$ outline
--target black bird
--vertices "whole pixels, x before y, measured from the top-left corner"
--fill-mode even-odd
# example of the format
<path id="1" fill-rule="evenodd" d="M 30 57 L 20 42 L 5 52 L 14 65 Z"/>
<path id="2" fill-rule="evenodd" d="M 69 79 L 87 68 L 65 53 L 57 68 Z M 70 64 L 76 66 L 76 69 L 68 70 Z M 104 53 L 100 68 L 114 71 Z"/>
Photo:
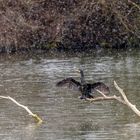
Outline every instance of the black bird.
<path id="1" fill-rule="evenodd" d="M 81 82 L 79 82 L 70 77 L 62 80 L 63 81 L 60 81 L 55 85 L 59 87 L 66 85 L 70 88 L 75 88 L 79 90 L 81 92 L 82 96 L 79 98 L 84 99 L 88 98 L 92 98 L 94 97 L 90 94 L 93 93 L 97 90 L 98 90 L 104 93 L 105 94 L 110 92 L 109 87 L 105 85 L 105 84 L 101 82 L 97 82 L 92 84 L 88 83 L 85 82 L 84 74 L 82 70 L 80 69 L 77 71 L 80 72 L 81 76 L 80 79 L 81 77 Z"/>

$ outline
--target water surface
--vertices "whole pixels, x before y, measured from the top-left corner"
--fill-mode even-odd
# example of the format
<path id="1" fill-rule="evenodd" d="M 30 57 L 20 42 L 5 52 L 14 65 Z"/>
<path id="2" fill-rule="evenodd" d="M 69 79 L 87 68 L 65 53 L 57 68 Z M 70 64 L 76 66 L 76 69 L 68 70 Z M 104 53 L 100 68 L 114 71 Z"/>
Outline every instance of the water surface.
<path id="1" fill-rule="evenodd" d="M 140 51 L 134 50 L 128 52 L 123 51 L 119 53 L 115 51 L 110 52 L 100 51 L 95 53 L 91 52 L 85 53 L 79 53 L 67 54 L 63 53 L 42 55 L 36 54 L 24 55 L 0 56 L 0 95 L 8 95 L 14 98 L 21 103 L 28 106 L 33 112 L 38 114 L 43 119 L 43 123 L 41 125 L 37 125 L 31 117 L 22 109 L 18 107 L 10 101 L 3 99 L 0 100 L 0 139 L 5 140 L 70 140 L 126 140 L 130 139 L 134 140 L 138 140 L 140 136 L 140 119 L 127 107 L 115 101 L 107 101 L 92 103 L 85 101 L 79 99 L 80 93 L 77 91 L 73 91 L 66 88 L 59 88 L 55 86 L 56 82 L 70 76 L 79 81 L 79 76 L 74 69 L 81 68 L 84 70 L 86 79 L 89 82 L 93 82 L 100 81 L 105 83 L 110 87 L 112 96 L 113 94 L 120 95 L 115 89 L 113 85 L 113 81 L 116 80 L 119 85 L 123 88 L 131 102 L 135 104 L 140 108 L 140 91 L 139 87 L 140 73 Z"/>

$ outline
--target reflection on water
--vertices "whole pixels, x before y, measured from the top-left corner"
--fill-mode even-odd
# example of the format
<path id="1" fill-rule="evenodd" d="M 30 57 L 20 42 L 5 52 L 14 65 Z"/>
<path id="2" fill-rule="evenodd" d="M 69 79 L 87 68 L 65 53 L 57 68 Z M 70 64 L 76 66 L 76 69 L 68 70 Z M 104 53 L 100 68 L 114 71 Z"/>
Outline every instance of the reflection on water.
<path id="1" fill-rule="evenodd" d="M 58 88 L 55 86 L 56 82 L 66 77 L 72 76 L 78 81 L 80 76 L 76 74 L 75 68 L 82 68 L 85 73 L 86 80 L 90 82 L 102 81 L 103 82 L 110 86 L 112 94 L 118 94 L 113 86 L 113 82 L 115 79 L 128 95 L 128 98 L 140 108 L 140 99 L 139 92 L 140 94 L 139 84 L 140 68 L 139 59 L 140 52 L 135 50 L 130 52 L 122 52 L 118 54 L 115 52 L 105 52 L 103 51 L 94 53 L 70 54 L 66 54 L 62 53 L 53 55 L 47 54 L 46 56 L 40 55 L 32 55 L 28 56 L 24 55 L 18 56 L 15 55 L 11 56 L 0 56 L 0 95 L 8 95 L 14 98 L 23 104 L 28 106 L 34 112 L 40 115 L 44 121 L 42 125 L 38 126 L 34 123 L 33 119 L 29 117 L 27 113 L 23 110 L 7 100 L 1 99 L 0 102 L 0 136 L 1 140 L 41 140 L 53 140 L 57 139 L 66 140 L 78 139 L 83 140 L 114 140 L 123 139 L 121 140 L 133 139 L 137 140 L 140 136 L 140 127 L 139 118 L 128 108 L 114 101 L 109 101 L 90 103 L 79 99 L 80 94 L 76 91 L 72 91 L 66 88 Z"/>

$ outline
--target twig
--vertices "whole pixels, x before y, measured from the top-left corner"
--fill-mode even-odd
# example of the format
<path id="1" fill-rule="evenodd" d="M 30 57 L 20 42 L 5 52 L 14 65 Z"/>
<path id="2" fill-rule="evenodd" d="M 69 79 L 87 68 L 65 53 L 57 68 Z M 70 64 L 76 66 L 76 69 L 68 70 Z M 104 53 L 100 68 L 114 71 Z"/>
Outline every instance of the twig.
<path id="1" fill-rule="evenodd" d="M 132 4 L 140 10 L 140 6 L 134 2 L 130 0 L 127 1 Z"/>
<path id="2" fill-rule="evenodd" d="M 113 99 L 118 101 L 122 103 L 122 104 L 126 104 L 125 101 L 124 102 L 120 96 L 112 95 L 114 96 L 106 96 L 105 94 L 98 90 L 95 91 L 99 92 L 104 98 L 109 99 Z"/>
<path id="3" fill-rule="evenodd" d="M 122 96 L 127 106 L 131 109 L 133 110 L 131 111 L 133 111 L 139 116 L 140 116 L 140 112 L 136 107 L 136 105 L 133 105 L 127 98 L 123 90 L 119 87 L 115 81 L 114 80 L 114 85 L 115 87 L 119 92 Z"/>
<path id="4" fill-rule="evenodd" d="M 34 118 L 35 118 L 35 121 L 36 119 L 39 124 L 42 123 L 42 119 L 36 114 L 32 113 L 32 112 L 28 107 L 21 104 L 16 101 L 16 100 L 9 96 L 0 96 L 0 98 L 7 99 L 11 100 L 13 102 L 17 105 L 26 110 L 29 114 L 30 115 Z"/>
<path id="5" fill-rule="evenodd" d="M 107 96 L 102 92 L 98 90 L 95 90 L 98 92 L 103 96 L 99 97 L 98 97 L 90 99 L 87 98 L 86 100 L 93 102 L 94 101 L 107 100 L 116 100 L 123 104 L 126 104 L 122 99 L 120 96 L 112 95 L 114 96 Z"/>
<path id="6" fill-rule="evenodd" d="M 116 100 L 120 102 L 121 103 L 125 104 L 126 105 L 134 112 L 140 117 L 140 112 L 136 107 L 136 105 L 133 105 L 127 98 L 123 90 L 123 89 L 120 88 L 114 80 L 114 85 L 117 90 L 118 90 L 121 95 L 121 97 L 115 95 L 111 96 L 107 96 L 102 92 L 98 90 L 96 91 L 99 92 L 102 96 L 101 97 L 97 97 L 92 99 L 85 99 L 92 102 L 93 101 L 108 100 Z"/>
<path id="7" fill-rule="evenodd" d="M 140 112 L 137 108 L 135 104 L 134 106 L 127 98 L 123 90 L 123 89 L 120 88 L 114 80 L 114 85 L 117 90 L 118 90 L 121 95 L 121 97 L 115 95 L 111 96 L 108 96 L 106 95 L 102 92 L 98 90 L 95 91 L 99 92 L 102 96 L 101 97 L 97 97 L 92 99 L 85 99 L 92 102 L 93 101 L 108 100 L 116 100 L 120 102 L 121 103 L 125 104 L 126 105 L 134 112 L 140 117 Z"/>

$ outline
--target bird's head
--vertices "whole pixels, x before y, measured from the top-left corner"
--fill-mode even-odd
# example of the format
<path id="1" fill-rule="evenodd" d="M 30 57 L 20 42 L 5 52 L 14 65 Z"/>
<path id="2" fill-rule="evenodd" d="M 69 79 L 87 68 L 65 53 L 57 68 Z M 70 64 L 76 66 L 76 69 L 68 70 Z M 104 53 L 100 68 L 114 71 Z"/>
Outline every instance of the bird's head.
<path id="1" fill-rule="evenodd" d="M 82 69 L 76 69 L 76 72 L 80 74 L 84 72 L 83 71 Z"/>
<path id="2" fill-rule="evenodd" d="M 84 78 L 84 74 L 82 69 L 76 69 L 76 71 L 78 74 L 79 75 L 80 73 L 81 78 Z"/>

